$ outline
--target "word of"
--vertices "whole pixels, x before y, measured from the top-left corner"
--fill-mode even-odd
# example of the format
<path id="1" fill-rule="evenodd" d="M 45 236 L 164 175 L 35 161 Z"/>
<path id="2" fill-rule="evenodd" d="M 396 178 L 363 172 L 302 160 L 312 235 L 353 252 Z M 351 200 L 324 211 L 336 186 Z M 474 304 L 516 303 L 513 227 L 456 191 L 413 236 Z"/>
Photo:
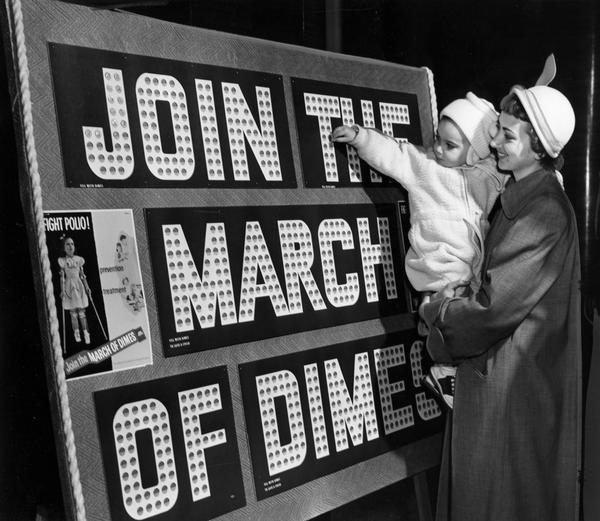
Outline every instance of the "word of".
<path id="1" fill-rule="evenodd" d="M 98 392 L 95 397 L 101 442 L 111 509 L 111 519 L 123 520 L 128 519 L 140 520 L 158 517 L 164 520 L 180 520 L 182 510 L 188 518 L 207 519 L 207 513 L 211 512 L 213 517 L 244 505 L 244 498 L 226 369 L 221 367 Z"/>

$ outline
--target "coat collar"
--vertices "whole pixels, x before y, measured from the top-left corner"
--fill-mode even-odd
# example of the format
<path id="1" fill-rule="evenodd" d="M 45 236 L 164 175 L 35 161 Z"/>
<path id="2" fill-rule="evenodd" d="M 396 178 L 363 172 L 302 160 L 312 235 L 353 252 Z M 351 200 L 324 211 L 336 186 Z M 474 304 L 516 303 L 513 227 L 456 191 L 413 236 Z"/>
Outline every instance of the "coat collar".
<path id="1" fill-rule="evenodd" d="M 544 169 L 540 169 L 517 182 L 512 177 L 508 182 L 504 191 L 501 195 L 501 202 L 503 211 L 507 218 L 512 219 L 516 216 L 539 188 L 541 183 L 543 183 L 552 173 Z"/>

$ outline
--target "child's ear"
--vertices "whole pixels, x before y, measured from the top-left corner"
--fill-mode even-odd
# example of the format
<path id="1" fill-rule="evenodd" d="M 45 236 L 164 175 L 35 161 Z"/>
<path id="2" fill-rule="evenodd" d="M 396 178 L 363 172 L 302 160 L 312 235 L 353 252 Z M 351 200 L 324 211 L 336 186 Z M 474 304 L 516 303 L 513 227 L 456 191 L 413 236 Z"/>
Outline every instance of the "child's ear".
<path id="1" fill-rule="evenodd" d="M 473 165 L 481 159 L 479 157 L 472 146 L 469 146 L 469 149 L 467 153 L 466 159 L 466 163 L 469 167 Z"/>

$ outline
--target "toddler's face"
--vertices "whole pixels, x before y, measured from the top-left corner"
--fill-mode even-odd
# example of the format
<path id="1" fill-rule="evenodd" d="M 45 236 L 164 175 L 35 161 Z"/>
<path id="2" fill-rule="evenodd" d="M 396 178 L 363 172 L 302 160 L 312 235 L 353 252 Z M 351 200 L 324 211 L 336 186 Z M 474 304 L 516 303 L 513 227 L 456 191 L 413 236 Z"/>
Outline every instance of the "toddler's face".
<path id="1" fill-rule="evenodd" d="M 447 118 L 442 118 L 439 123 L 433 148 L 434 154 L 438 163 L 443 166 L 448 167 L 456 167 L 466 164 L 467 156 L 470 146 L 470 144 L 462 132 L 453 121 Z"/>

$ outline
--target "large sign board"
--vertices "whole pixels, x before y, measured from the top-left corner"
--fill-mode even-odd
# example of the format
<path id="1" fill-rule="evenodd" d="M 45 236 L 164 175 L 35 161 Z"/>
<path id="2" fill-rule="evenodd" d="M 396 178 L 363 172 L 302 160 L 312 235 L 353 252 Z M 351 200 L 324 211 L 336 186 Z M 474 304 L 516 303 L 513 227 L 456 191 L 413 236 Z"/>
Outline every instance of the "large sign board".
<path id="1" fill-rule="evenodd" d="M 67 514 L 70 519 L 136 520 L 155 519 L 306 519 L 437 464 L 443 413 L 419 383 L 430 363 L 415 327 L 414 298 L 403 271 L 408 225 L 407 202 L 402 188 L 364 165 L 349 146 L 332 145 L 327 136 L 336 125 L 357 123 L 372 126 L 397 139 L 430 145 L 436 113 L 430 71 L 175 25 L 135 16 L 40 0 L 5 0 L 4 30 L 10 42 L 8 57 L 18 112 L 16 121 L 24 167 L 21 173 L 56 430 Z"/>

